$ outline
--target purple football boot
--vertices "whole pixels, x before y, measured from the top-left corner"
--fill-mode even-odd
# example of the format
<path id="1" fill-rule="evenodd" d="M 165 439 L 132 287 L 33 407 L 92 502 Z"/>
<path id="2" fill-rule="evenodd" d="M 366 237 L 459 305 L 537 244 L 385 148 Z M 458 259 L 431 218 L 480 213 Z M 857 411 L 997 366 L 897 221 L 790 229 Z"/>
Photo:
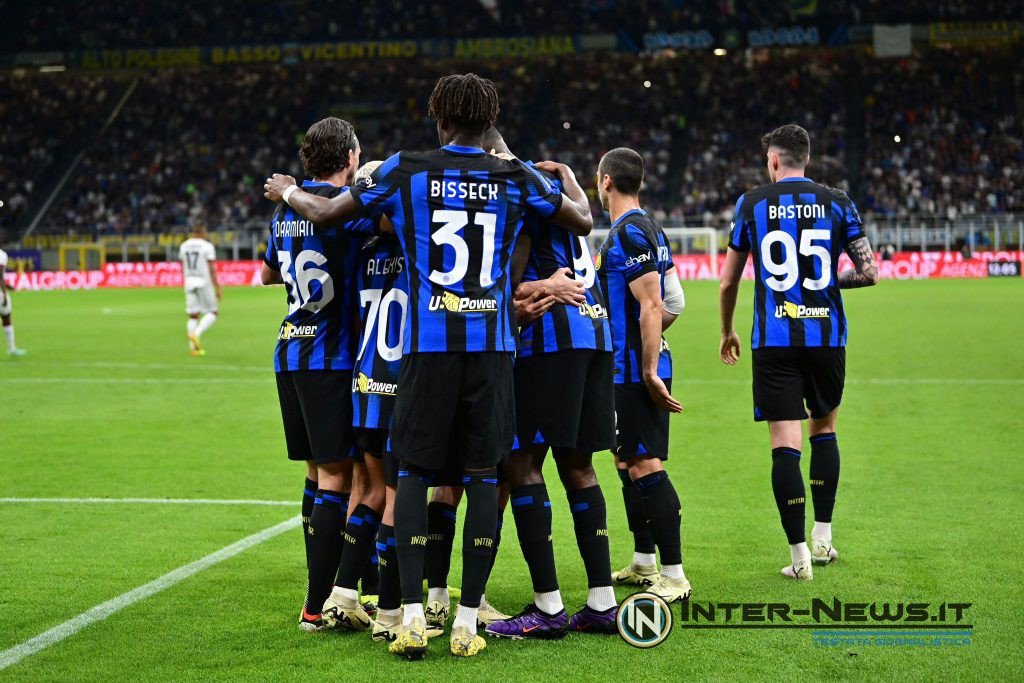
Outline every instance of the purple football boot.
<path id="1" fill-rule="evenodd" d="M 566 635 L 569 623 L 568 617 L 565 611 L 561 609 L 556 615 L 548 615 L 531 603 L 518 615 L 509 619 L 493 622 L 486 627 L 485 632 L 492 636 L 516 639 L 560 639 Z"/>
<path id="2" fill-rule="evenodd" d="M 618 634 L 617 621 L 617 606 L 601 611 L 595 610 L 585 605 L 581 610 L 572 615 L 569 621 L 568 630 L 575 632 L 601 634 Z"/>

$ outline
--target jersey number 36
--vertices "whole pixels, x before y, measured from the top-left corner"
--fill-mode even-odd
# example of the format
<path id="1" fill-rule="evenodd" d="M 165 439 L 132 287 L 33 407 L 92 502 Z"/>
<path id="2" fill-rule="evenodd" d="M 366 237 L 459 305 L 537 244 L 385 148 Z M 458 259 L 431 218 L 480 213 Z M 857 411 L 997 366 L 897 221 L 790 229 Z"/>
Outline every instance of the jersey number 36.
<path id="1" fill-rule="evenodd" d="M 318 267 L 324 265 L 327 260 L 324 255 L 314 250 L 309 249 L 301 251 L 294 259 L 295 278 L 291 275 L 292 259 L 290 252 L 278 251 L 281 276 L 289 290 L 289 314 L 295 313 L 301 308 L 315 313 L 332 301 L 335 295 L 333 282 L 329 273 Z M 313 283 L 318 283 L 319 297 L 315 293 Z"/>

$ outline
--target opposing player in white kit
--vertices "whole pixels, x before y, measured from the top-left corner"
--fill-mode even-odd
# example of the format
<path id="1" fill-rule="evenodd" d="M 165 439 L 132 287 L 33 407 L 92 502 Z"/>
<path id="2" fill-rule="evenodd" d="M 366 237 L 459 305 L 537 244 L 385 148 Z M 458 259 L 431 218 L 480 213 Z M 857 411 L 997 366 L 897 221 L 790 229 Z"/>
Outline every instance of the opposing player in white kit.
<path id="1" fill-rule="evenodd" d="M 206 240 L 206 228 L 200 225 L 193 229 L 192 237 L 183 242 L 179 249 L 179 258 L 182 264 L 184 285 L 186 298 L 186 311 L 188 315 L 187 330 L 192 355 L 206 355 L 201 345 L 201 336 L 215 323 L 218 312 L 218 302 L 222 297 L 221 287 L 216 275 L 215 264 L 216 253 L 213 244 Z"/>
<path id="2" fill-rule="evenodd" d="M 15 342 L 14 330 L 11 318 L 11 298 L 5 280 L 8 257 L 5 251 L 0 250 L 0 322 L 2 322 L 3 331 L 6 342 L 8 355 L 13 357 L 22 356 L 26 354 L 25 350 L 17 348 Z"/>

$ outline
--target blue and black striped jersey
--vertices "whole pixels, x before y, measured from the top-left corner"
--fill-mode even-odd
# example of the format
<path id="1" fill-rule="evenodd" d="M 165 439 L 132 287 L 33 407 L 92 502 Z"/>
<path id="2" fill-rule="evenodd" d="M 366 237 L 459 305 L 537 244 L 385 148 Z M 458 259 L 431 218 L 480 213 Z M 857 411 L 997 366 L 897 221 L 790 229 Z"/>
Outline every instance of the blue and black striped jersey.
<path id="1" fill-rule="evenodd" d="M 535 171 L 516 160 L 502 160 L 477 148 L 449 145 L 438 150 L 422 153 L 399 152 L 388 159 L 369 177 L 352 189 L 352 194 L 372 218 L 385 213 L 391 219 L 405 254 L 409 278 L 410 306 L 405 338 L 405 352 L 515 352 L 516 334 L 510 288 L 509 268 L 513 246 L 528 210 L 547 218 L 559 210 L 562 194 Z"/>
<path id="2" fill-rule="evenodd" d="M 358 281 L 361 333 L 352 382 L 354 415 L 353 426 L 370 429 L 389 429 L 398 387 L 398 378 L 403 352 L 403 338 L 409 302 L 407 273 L 400 243 L 392 232 L 373 236 L 365 245 L 360 256 Z"/>
<path id="3" fill-rule="evenodd" d="M 660 225 L 642 209 L 634 209 L 624 214 L 613 224 L 605 241 L 600 249 L 597 264 L 598 277 L 607 300 L 615 363 L 614 380 L 616 384 L 643 382 L 642 341 L 640 326 L 640 306 L 629 287 L 632 281 L 648 273 L 658 273 L 661 281 L 661 291 L 664 296 L 664 276 L 674 265 L 666 237 Z M 658 377 L 665 379 L 672 378 L 672 361 L 667 342 L 662 339 L 658 365 Z"/>
<path id="4" fill-rule="evenodd" d="M 530 255 L 522 277 L 524 282 L 546 279 L 561 268 L 570 268 L 586 288 L 586 304 L 579 306 L 556 304 L 540 318 L 521 329 L 518 356 L 522 357 L 573 349 L 591 349 L 601 351 L 612 351 L 611 336 L 605 299 L 596 276 L 596 268 L 586 238 L 572 234 L 548 221 L 531 214 L 526 219 L 524 230 L 531 238 Z M 538 171 L 560 190 L 561 186 L 556 175 L 543 171 Z"/>
<path id="5" fill-rule="evenodd" d="M 374 230 L 373 222 L 365 218 L 350 222 L 338 228 L 315 229 L 313 224 L 283 203 L 272 218 L 265 263 L 272 269 L 280 273 L 287 292 L 288 311 L 280 327 L 274 361 L 275 372 L 302 370 L 349 370 L 353 368 L 355 352 L 355 331 L 357 327 L 355 276 L 359 252 L 366 235 Z M 320 196 L 333 197 L 346 189 L 306 180 L 302 186 L 304 190 Z"/>
<path id="6" fill-rule="evenodd" d="M 749 191 L 738 200 L 730 237 L 730 248 L 743 252 L 752 251 L 755 277 L 755 301 L 751 348 L 778 347 L 841 347 L 846 345 L 847 327 L 837 275 L 840 255 L 849 242 L 864 235 L 860 217 L 852 200 L 842 191 L 815 183 L 806 178 L 793 177 Z"/>

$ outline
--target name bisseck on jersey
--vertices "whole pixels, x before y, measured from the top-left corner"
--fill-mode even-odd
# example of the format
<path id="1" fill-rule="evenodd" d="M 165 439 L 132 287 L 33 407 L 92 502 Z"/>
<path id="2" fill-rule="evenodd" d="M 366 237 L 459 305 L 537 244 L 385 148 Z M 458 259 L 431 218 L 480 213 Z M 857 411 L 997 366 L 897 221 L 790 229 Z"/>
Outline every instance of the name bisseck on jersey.
<path id="1" fill-rule="evenodd" d="M 439 180 L 432 180 L 429 187 L 430 197 L 446 199 L 497 200 L 499 193 L 499 186 L 493 183 Z"/>

